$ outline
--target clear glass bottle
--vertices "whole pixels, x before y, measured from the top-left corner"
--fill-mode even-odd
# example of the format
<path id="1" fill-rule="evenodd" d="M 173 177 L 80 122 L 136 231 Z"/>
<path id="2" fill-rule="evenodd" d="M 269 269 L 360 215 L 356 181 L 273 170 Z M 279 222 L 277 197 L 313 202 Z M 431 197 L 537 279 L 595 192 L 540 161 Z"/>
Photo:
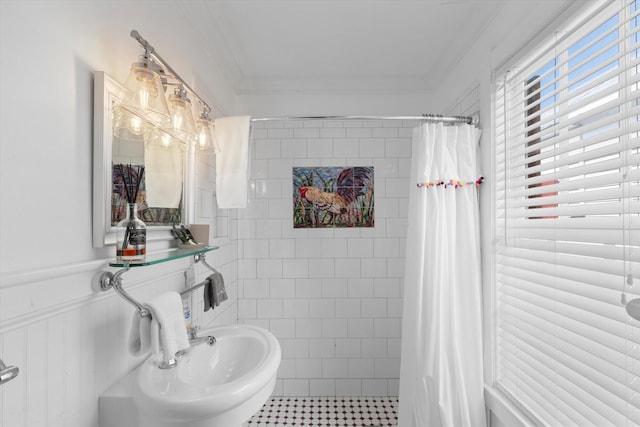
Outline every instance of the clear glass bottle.
<path id="1" fill-rule="evenodd" d="M 118 262 L 135 262 L 144 261 L 146 257 L 146 226 L 144 222 L 137 217 L 137 203 L 128 203 L 127 206 L 127 217 L 118 223 L 116 229 L 116 257 Z"/>

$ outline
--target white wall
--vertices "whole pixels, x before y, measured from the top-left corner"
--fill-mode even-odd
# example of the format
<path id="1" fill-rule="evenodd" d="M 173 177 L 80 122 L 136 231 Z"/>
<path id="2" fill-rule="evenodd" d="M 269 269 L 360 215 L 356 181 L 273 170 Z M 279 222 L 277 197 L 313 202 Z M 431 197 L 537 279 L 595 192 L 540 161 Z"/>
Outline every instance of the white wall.
<path id="1" fill-rule="evenodd" d="M 239 269 L 239 321 L 267 327 L 277 336 L 283 349 L 283 359 L 278 375 L 276 394 L 303 396 L 363 395 L 374 396 L 397 395 L 399 372 L 401 307 L 411 145 L 411 128 L 415 123 L 396 121 L 276 121 L 255 123 L 250 203 L 247 209 L 239 213 L 238 225 Z M 294 229 L 292 220 L 293 204 L 292 166 L 374 166 L 375 204 L 375 228 L 352 228 Z"/>
<path id="2" fill-rule="evenodd" d="M 235 96 L 216 74 L 215 66 L 195 50 L 197 40 L 181 17 L 180 6 L 171 2 L 41 1 L 0 1 L 0 358 L 6 363 L 20 367 L 20 376 L 0 387 L 0 427 L 38 426 L 97 427 L 98 395 L 141 361 L 130 356 L 124 347 L 133 308 L 112 292 L 100 293 L 95 290 L 97 275 L 104 270 L 116 271 L 106 264 L 115 257 L 114 248 L 92 249 L 92 176 L 93 70 L 101 70 L 123 83 L 131 64 L 141 52 L 129 31 L 136 28 L 193 86 L 202 86 L 200 78 L 206 70 L 207 85 L 215 94 L 216 107 L 233 106 Z M 208 256 L 207 260 L 224 273 L 231 299 L 206 316 L 197 310 L 202 304 L 200 296 L 194 311 L 201 322 L 236 322 L 237 245 L 233 241 L 233 216 L 213 209 L 211 158 L 207 158 L 198 172 L 198 221 L 219 221 L 228 238 L 224 247 Z M 125 273 L 124 287 L 142 301 L 167 290 L 179 289 L 184 285 L 183 272 L 191 263 L 188 259 Z M 197 265 L 198 280 L 208 274 L 201 265 Z M 181 29 L 178 33 L 166 31 L 176 25 Z"/>

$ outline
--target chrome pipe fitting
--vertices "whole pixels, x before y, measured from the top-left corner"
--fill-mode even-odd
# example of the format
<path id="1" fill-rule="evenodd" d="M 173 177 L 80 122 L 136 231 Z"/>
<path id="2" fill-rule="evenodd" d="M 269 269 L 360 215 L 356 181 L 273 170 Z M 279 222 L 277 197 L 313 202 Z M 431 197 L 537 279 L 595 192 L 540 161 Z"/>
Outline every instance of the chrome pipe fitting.
<path id="1" fill-rule="evenodd" d="M 164 360 L 160 363 L 159 368 L 162 369 L 169 369 L 174 368 L 177 366 L 177 362 L 175 358 L 171 358 L 173 359 Z"/>
<path id="2" fill-rule="evenodd" d="M 6 382 L 10 381 L 16 377 L 19 373 L 19 368 L 14 366 L 6 366 L 0 358 L 0 386 Z"/>

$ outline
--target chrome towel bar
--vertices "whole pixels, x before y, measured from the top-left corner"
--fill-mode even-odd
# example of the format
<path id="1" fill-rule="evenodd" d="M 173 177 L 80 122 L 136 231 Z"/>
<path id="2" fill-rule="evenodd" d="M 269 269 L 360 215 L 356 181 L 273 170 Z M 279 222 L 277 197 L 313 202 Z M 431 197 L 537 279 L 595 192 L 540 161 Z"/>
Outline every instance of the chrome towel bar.
<path id="1" fill-rule="evenodd" d="M 100 286 L 100 290 L 104 292 L 113 289 L 120 296 L 129 303 L 134 306 L 139 313 L 141 317 L 151 316 L 149 309 L 129 295 L 122 286 L 122 275 L 131 269 L 127 266 L 113 273 L 108 271 L 102 272 L 99 278 Z M 193 254 L 194 262 L 201 262 L 213 272 L 217 272 L 213 267 L 206 262 L 206 258 L 204 253 Z M 205 281 L 193 287 L 181 292 L 181 295 L 191 292 L 196 289 L 205 285 L 206 281 Z"/>
<path id="2" fill-rule="evenodd" d="M 204 254 L 199 254 L 194 256 L 195 263 L 200 261 L 210 270 L 214 273 L 218 273 L 218 271 L 209 264 L 207 262 L 205 258 Z M 200 283 L 190 288 L 184 290 L 180 292 L 180 295 L 185 295 L 194 291 L 199 288 L 204 287 L 207 282 L 207 280 L 205 280 Z"/>

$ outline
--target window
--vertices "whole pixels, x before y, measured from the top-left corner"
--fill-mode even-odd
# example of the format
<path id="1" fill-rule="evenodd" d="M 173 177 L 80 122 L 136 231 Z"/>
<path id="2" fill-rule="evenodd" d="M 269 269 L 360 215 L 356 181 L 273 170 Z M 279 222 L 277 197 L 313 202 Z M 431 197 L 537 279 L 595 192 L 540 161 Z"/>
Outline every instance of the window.
<path id="1" fill-rule="evenodd" d="M 496 197 L 496 386 L 543 425 L 613 426 L 640 425 L 640 321 L 629 318 L 620 300 L 624 290 L 628 299 L 640 297 L 640 61 L 640 1 L 617 0 L 600 3 L 600 10 L 574 24 L 567 32 L 557 33 L 550 46 L 507 72 L 495 91 Z M 634 287 L 626 286 L 627 281 L 635 281 Z"/>

